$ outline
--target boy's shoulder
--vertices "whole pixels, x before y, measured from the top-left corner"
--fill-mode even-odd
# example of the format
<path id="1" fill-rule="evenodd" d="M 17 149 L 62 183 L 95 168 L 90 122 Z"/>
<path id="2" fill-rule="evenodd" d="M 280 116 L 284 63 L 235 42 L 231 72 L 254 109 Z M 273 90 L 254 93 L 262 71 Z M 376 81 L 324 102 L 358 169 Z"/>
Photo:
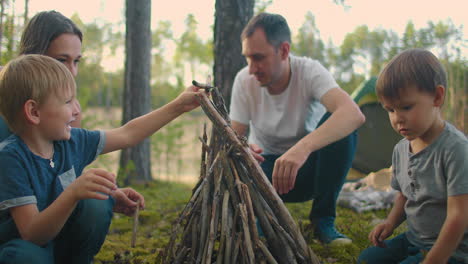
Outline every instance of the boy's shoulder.
<path id="1" fill-rule="evenodd" d="M 3 153 L 15 152 L 19 150 L 24 150 L 24 146 L 23 148 L 24 143 L 22 143 L 21 139 L 16 135 L 14 133 L 7 137 L 7 138 L 0 142 L 0 152 Z"/>
<path id="2" fill-rule="evenodd" d="M 440 138 L 442 145 L 449 149 L 454 148 L 464 148 L 468 151 L 468 140 L 466 135 L 454 126 L 448 122 L 446 122 L 446 125 L 443 132 L 440 137 Z"/>

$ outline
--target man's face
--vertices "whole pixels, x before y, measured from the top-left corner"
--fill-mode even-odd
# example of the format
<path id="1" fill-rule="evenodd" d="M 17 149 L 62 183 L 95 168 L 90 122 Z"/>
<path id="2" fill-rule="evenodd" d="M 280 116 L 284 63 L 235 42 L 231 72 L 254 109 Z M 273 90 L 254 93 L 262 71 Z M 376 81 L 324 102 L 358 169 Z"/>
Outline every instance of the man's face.
<path id="1" fill-rule="evenodd" d="M 242 53 L 246 58 L 249 68 L 249 73 L 254 75 L 261 85 L 267 87 L 275 84 L 281 77 L 283 68 L 281 63 L 282 61 L 281 50 L 274 47 L 267 41 L 263 28 L 257 28 L 252 35 L 246 38 L 242 42 Z"/>

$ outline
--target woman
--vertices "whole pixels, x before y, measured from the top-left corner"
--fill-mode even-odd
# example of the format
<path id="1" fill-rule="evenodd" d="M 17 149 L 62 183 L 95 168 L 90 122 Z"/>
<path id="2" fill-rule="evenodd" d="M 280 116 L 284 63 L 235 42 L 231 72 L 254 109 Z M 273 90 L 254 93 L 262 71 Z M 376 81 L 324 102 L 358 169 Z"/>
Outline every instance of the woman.
<path id="1" fill-rule="evenodd" d="M 103 200 L 85 200 L 79 203 L 60 233 L 48 247 L 53 255 L 56 263 L 89 263 L 99 251 L 105 239 L 112 217 L 112 211 L 132 215 L 139 200 L 140 207 L 144 207 L 144 199 L 142 195 L 130 188 L 122 188 L 114 192 L 113 199 Z M 20 54 L 41 54 L 49 56 L 63 63 L 76 78 L 78 71 L 78 65 L 82 56 L 81 49 L 83 36 L 81 31 L 70 19 L 55 11 L 45 11 L 37 14 L 29 21 L 22 35 L 19 48 Z M 43 254 L 36 245 L 20 239 L 19 234 L 4 234 L 0 225 L 0 263 L 6 260 L 10 263 L 37 263 L 39 254 Z M 72 123 L 73 127 L 81 127 L 81 115 L 79 102 L 74 98 L 77 110 L 73 114 L 76 120 Z M 0 118 L 0 141 L 10 134 L 4 120 Z M 19 237 L 12 242 L 4 243 L 12 236 Z M 0 210 L 0 217 L 9 212 Z M 81 175 L 81 171 L 76 171 L 75 175 Z"/>

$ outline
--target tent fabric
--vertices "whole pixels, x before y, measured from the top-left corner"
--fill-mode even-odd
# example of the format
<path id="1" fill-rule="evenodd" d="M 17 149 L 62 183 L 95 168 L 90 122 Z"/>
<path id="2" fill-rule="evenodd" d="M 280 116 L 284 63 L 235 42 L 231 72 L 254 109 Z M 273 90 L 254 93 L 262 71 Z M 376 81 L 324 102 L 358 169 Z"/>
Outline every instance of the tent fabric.
<path id="1" fill-rule="evenodd" d="M 366 122 L 358 129 L 358 142 L 355 157 L 353 161 L 353 168 L 364 173 L 370 173 L 391 166 L 391 160 L 393 148 L 402 137 L 394 131 L 390 123 L 387 112 L 381 106 L 377 99 L 375 92 L 376 77 L 372 77 L 368 80 L 363 82 L 351 95 L 353 99 L 359 106 L 366 118 Z"/>

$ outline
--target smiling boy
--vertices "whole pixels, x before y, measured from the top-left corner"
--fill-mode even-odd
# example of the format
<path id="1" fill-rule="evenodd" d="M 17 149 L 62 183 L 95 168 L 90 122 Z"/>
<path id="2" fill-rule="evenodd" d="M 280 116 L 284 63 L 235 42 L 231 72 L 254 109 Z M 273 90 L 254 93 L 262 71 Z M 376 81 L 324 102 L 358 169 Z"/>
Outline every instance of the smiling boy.
<path id="1" fill-rule="evenodd" d="M 199 105 L 195 97 L 197 87 L 191 87 L 165 106 L 130 121 L 121 127 L 104 131 L 91 131 L 71 127 L 77 106 L 73 102 L 76 95 L 76 88 L 73 76 L 63 64 L 50 57 L 39 55 L 23 55 L 8 63 L 0 74 L 0 112 L 14 134 L 1 142 L 0 147 L 0 224 L 0 263 L 89 263 L 99 250 L 107 230 L 97 227 L 95 231 L 83 234 L 68 232 L 67 225 L 79 225 L 79 215 L 82 214 L 83 200 L 88 199 L 107 200 L 116 189 L 114 174 L 101 169 L 90 169 L 81 174 L 85 166 L 92 162 L 98 155 L 135 145 L 140 142 L 183 113 L 191 110 Z M 72 237 L 76 243 L 73 256 L 61 256 L 65 253 L 56 249 L 67 237 Z M 94 215 L 85 215 L 89 222 L 93 220 Z M 96 235 L 103 232 L 104 236 L 98 236 L 101 241 L 96 241 Z"/>

